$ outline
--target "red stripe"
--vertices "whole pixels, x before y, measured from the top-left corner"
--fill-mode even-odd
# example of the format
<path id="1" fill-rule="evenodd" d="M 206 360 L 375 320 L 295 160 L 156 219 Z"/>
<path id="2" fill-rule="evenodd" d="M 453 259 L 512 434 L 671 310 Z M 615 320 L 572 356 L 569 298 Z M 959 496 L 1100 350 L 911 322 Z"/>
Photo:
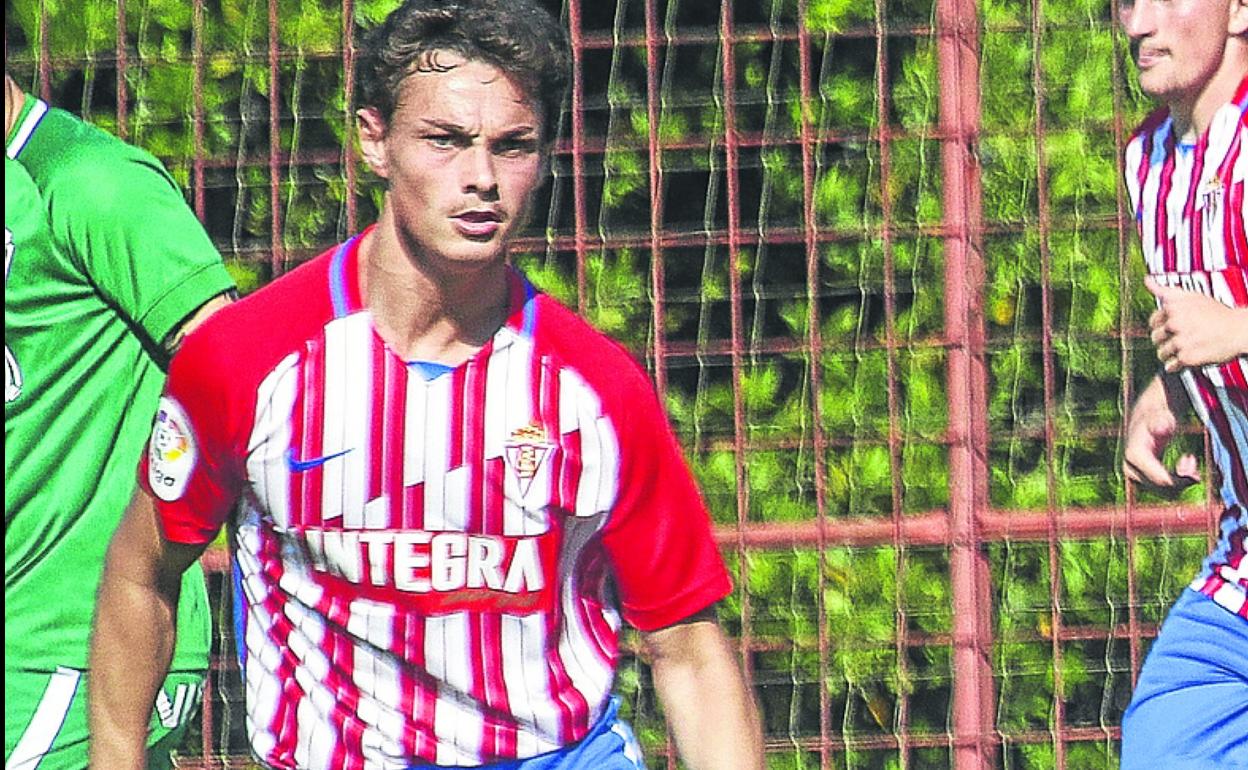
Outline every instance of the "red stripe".
<path id="1" fill-rule="evenodd" d="M 574 430 L 559 437 L 558 457 L 561 461 L 555 467 L 559 468 L 558 506 L 571 514 L 576 514 L 576 499 L 581 480 L 582 461 L 581 430 Z"/>
<path id="2" fill-rule="evenodd" d="M 1190 271 L 1204 271 L 1203 209 L 1197 210 L 1197 199 L 1200 192 L 1201 180 L 1206 160 L 1209 136 L 1209 131 L 1202 134 L 1195 150 L 1191 174 L 1189 179 L 1187 200 L 1184 206 L 1184 217 L 1189 224 Z"/>
<path id="3" fill-rule="evenodd" d="M 283 568 L 277 539 L 268 532 L 261 540 L 259 558 L 261 566 L 261 579 L 268 590 L 260 603 L 261 608 L 274 621 L 264 633 L 280 652 L 279 662 L 270 675 L 280 684 L 282 691 L 272 718 L 267 728 L 276 741 L 269 755 L 271 763 L 280 766 L 294 766 L 294 755 L 298 740 L 297 706 L 304 695 L 294 676 L 296 658 L 290 653 L 289 640 L 293 628 L 289 622 L 285 622 L 285 595 L 277 588 Z M 248 665 L 260 665 L 259 661 L 252 658 Z"/>
<path id="4" fill-rule="evenodd" d="M 452 372 L 450 400 L 451 412 L 449 426 L 448 471 L 462 466 L 465 462 L 465 442 L 464 438 L 465 422 L 465 408 L 466 367 L 460 366 Z"/>
<path id="5" fill-rule="evenodd" d="M 1172 127 L 1165 137 L 1165 158 L 1161 171 L 1155 211 L 1155 246 L 1161 251 L 1162 265 L 1164 272 L 1173 272 L 1177 270 L 1174 241 L 1169 236 L 1169 225 L 1167 201 L 1172 189 L 1175 169 L 1175 148 Z"/>
<path id="6" fill-rule="evenodd" d="M 437 683 L 428 672 L 425 653 L 426 635 L 426 622 L 419 618 L 410 618 L 406 659 L 412 671 L 416 674 L 413 684 L 414 691 L 412 720 L 417 732 L 415 738 L 416 756 L 436 762 L 438 742 L 434 730 L 434 717 L 437 695 Z"/>
<path id="7" fill-rule="evenodd" d="M 464 381 L 462 398 L 457 399 L 464 413 L 464 461 L 468 469 L 467 510 L 464 517 L 464 531 L 478 533 L 484 531 L 485 486 L 487 475 L 484 465 L 485 443 L 486 372 L 490 358 L 489 351 L 482 351 L 486 356 L 476 356 L 463 367 Z M 479 704 L 488 704 L 490 692 L 487 682 L 487 668 L 495 665 L 485 639 L 487 621 L 477 612 L 468 612 L 467 616 L 472 678 L 471 697 Z M 483 718 L 480 755 L 483 760 L 496 755 L 495 735 L 491 725 L 491 715 L 488 709 L 482 709 Z"/>
<path id="8" fill-rule="evenodd" d="M 1233 202 L 1235 184 L 1233 180 L 1234 166 L 1242 149 L 1243 136 L 1248 127 L 1245 123 L 1245 118 L 1242 114 L 1238 128 L 1234 133 L 1229 147 L 1216 173 L 1223 192 L 1222 209 L 1222 265 L 1214 265 L 1219 268 L 1248 265 L 1248 246 L 1243 243 L 1243 232 L 1244 228 L 1242 207 L 1237 209 Z M 1239 198 L 1242 200 L 1242 184 Z"/>
<path id="9" fill-rule="evenodd" d="M 324 632 L 327 638 L 321 649 L 330 658 L 330 666 L 324 684 L 335 694 L 335 705 L 329 716 L 341 739 L 335 746 L 330 766 L 354 770 L 362 768 L 362 742 L 363 726 L 358 719 L 361 692 L 354 680 L 355 640 L 345 632 L 350 620 L 350 598 L 326 593 L 325 599 L 317 604 L 317 608 L 328 622 L 324 624 Z"/>
<path id="10" fill-rule="evenodd" d="M 1248 100 L 1248 76 L 1245 76 L 1240 82 L 1232 98 L 1231 102 L 1238 105 L 1243 108 Z"/>
<path id="11" fill-rule="evenodd" d="M 559 652 L 557 645 L 552 645 L 547 654 L 552 694 L 561 714 L 561 740 L 566 743 L 578 740 L 588 730 L 589 709 L 584 697 L 575 687 L 568 674 Z M 561 391 L 560 373 L 550 359 L 543 359 L 540 410 L 540 419 L 547 436 L 561 438 L 559 419 Z M 563 627 L 561 596 L 557 596 L 554 608 L 548 620 L 548 629 L 559 629 Z M 552 486 L 557 480 L 553 476 L 554 470 L 565 465 L 561 444 L 552 457 Z M 570 494 L 571 505 L 565 509 L 575 514 L 576 489 Z"/>
<path id="12" fill-rule="evenodd" d="M 306 406 L 304 417 L 305 432 L 301 443 L 295 450 L 300 460 L 323 455 L 324 408 L 325 344 L 323 334 L 316 339 L 308 343 L 303 372 L 303 395 Z M 304 507 L 304 520 L 307 527 L 322 527 L 322 493 L 323 473 L 319 467 L 298 474 L 301 480 L 301 495 Z"/>
<path id="13" fill-rule="evenodd" d="M 469 468 L 468 509 L 466 517 L 466 531 L 476 533 L 487 532 L 484 528 L 484 501 L 486 478 L 485 467 L 485 419 L 487 375 L 489 358 L 473 358 L 465 367 L 465 398 L 463 406 L 466 412 L 465 421 L 465 461 Z"/>
<path id="14" fill-rule="evenodd" d="M 283 464 L 287 469 L 286 480 L 288 492 L 290 524 L 295 527 L 302 527 L 307 525 L 304 492 L 304 480 L 301 475 L 289 470 L 289 463 L 283 458 Z M 308 407 L 307 401 L 308 397 L 306 388 L 297 386 L 295 396 L 291 411 L 291 424 L 288 450 L 298 453 L 307 436 L 306 418 Z M 305 376 L 307 362 L 305 357 L 304 365 L 296 370 L 295 375 L 302 381 Z M 265 500 L 265 510 L 272 509 Z"/>
<path id="15" fill-rule="evenodd" d="M 381 456 L 380 460 L 382 492 L 389 502 L 390 516 L 389 526 L 397 528 L 408 527 L 406 499 L 403 485 L 404 463 L 404 433 L 406 417 L 407 383 L 407 368 L 394 354 L 387 354 L 384 358 L 383 368 L 384 376 L 384 399 L 381 410 L 384 415 L 381 443 Z"/>
<path id="16" fill-rule="evenodd" d="M 365 503 L 381 497 L 385 494 L 383 467 L 385 462 L 386 442 L 387 408 L 390 401 L 390 373 L 387 366 L 389 357 L 383 343 L 376 334 L 370 332 L 369 336 L 372 356 L 372 396 L 369 406 L 370 423 L 368 469 L 368 486 Z M 385 526 L 393 526 L 393 521 L 388 519 Z"/>

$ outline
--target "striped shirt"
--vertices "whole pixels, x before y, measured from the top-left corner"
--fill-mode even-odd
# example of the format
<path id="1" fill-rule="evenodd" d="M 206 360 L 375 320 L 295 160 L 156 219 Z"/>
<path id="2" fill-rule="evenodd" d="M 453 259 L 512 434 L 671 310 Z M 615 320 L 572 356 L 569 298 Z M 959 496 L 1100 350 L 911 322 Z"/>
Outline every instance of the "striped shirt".
<path id="1" fill-rule="evenodd" d="M 205 543 L 229 519 L 241 612 L 238 629 L 251 744 L 256 755 L 275 768 L 401 768 L 420 763 L 471 766 L 554 751 L 583 737 L 608 705 L 622 620 L 648 631 L 688 617 L 728 594 L 730 581 L 714 542 L 708 516 L 647 376 L 626 352 L 512 272 L 510 318 L 487 345 L 464 364 L 447 370 L 409 365 L 379 337 L 358 290 L 358 236 L 218 314 L 188 339 L 174 362 L 140 477 L 157 500 L 166 536 L 176 542 Z"/>
<path id="2" fill-rule="evenodd" d="M 1164 284 L 1199 291 L 1233 307 L 1248 307 L 1248 237 L 1244 228 L 1248 213 L 1245 191 L 1248 174 L 1248 80 L 1243 79 L 1230 103 L 1222 106 L 1194 145 L 1176 138 L 1168 111 L 1163 109 L 1150 116 L 1135 133 L 1126 150 L 1126 180 L 1136 214 L 1147 271 Z M 1220 494 L 1225 507 L 1219 523 L 1219 541 L 1191 586 L 1248 619 L 1248 563 L 1244 559 L 1246 534 L 1248 530 L 1248 357 L 1241 356 L 1220 364 L 1184 370 L 1181 375 L 1194 408 L 1207 429 L 1220 476 Z"/>

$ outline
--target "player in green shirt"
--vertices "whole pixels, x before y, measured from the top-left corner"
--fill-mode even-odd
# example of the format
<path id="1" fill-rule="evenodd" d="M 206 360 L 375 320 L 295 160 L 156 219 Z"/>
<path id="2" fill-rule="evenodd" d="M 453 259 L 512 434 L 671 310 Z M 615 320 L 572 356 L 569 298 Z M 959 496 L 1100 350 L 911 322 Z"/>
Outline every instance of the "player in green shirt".
<path id="1" fill-rule="evenodd" d="M 6 280 L 5 293 L 5 770 L 83 768 L 87 763 L 86 691 L 88 640 L 105 550 L 135 488 L 135 466 L 151 426 L 164 378 L 163 363 L 182 336 L 227 299 L 234 286 L 212 244 L 164 168 L 147 153 L 23 93 L 5 73 L 6 150 L 5 171 Z M 171 674 L 154 707 L 150 745 L 163 741 L 151 760 L 156 765 L 169 762 L 166 748 L 185 725 L 199 699 L 209 649 L 210 623 L 203 574 L 197 570 L 184 576 Z"/>

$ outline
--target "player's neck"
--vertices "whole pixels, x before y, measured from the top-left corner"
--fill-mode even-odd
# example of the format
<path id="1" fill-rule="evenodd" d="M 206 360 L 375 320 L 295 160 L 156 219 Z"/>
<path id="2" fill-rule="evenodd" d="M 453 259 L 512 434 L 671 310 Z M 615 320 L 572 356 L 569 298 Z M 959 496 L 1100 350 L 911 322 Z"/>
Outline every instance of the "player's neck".
<path id="1" fill-rule="evenodd" d="M 489 341 L 507 319 L 510 297 L 505 264 L 501 263 L 482 270 L 452 275 L 434 274 L 404 252 L 382 214 L 384 220 L 364 239 L 359 250 L 359 276 L 362 299 L 372 315 L 375 327 L 392 349 L 407 361 L 427 361 L 455 366 L 468 359 Z"/>
<path id="2" fill-rule="evenodd" d="M 19 115 L 25 98 L 24 93 L 7 74 L 5 80 L 5 130 L 6 140 L 11 133 Z"/>
<path id="3" fill-rule="evenodd" d="M 1202 89 L 1189 100 L 1174 101 L 1169 104 L 1176 136 L 1183 142 L 1194 143 L 1208 128 L 1218 110 L 1224 105 L 1230 102 L 1248 70 L 1248 46 L 1235 45 L 1228 49 L 1219 68 Z"/>

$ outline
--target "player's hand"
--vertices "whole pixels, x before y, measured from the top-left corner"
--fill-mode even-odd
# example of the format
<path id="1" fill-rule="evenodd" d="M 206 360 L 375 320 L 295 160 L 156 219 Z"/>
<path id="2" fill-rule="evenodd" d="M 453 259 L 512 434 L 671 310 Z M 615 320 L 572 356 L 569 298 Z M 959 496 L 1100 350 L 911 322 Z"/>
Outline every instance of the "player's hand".
<path id="1" fill-rule="evenodd" d="M 1149 318 L 1150 336 L 1166 372 L 1174 373 L 1186 368 L 1225 363 L 1248 352 L 1248 309 L 1230 307 L 1209 296 L 1182 288 L 1163 286 L 1149 275 L 1145 280 L 1145 286 L 1158 299 L 1159 307 Z"/>
<path id="2" fill-rule="evenodd" d="M 1163 378 L 1159 376 L 1154 379 L 1137 400 L 1128 417 L 1124 458 L 1124 473 L 1129 480 L 1172 492 L 1177 492 L 1201 480 L 1196 458 L 1193 454 L 1185 454 L 1179 459 L 1173 472 L 1163 464 L 1161 457 L 1178 428 L 1178 419 L 1171 407 Z"/>

